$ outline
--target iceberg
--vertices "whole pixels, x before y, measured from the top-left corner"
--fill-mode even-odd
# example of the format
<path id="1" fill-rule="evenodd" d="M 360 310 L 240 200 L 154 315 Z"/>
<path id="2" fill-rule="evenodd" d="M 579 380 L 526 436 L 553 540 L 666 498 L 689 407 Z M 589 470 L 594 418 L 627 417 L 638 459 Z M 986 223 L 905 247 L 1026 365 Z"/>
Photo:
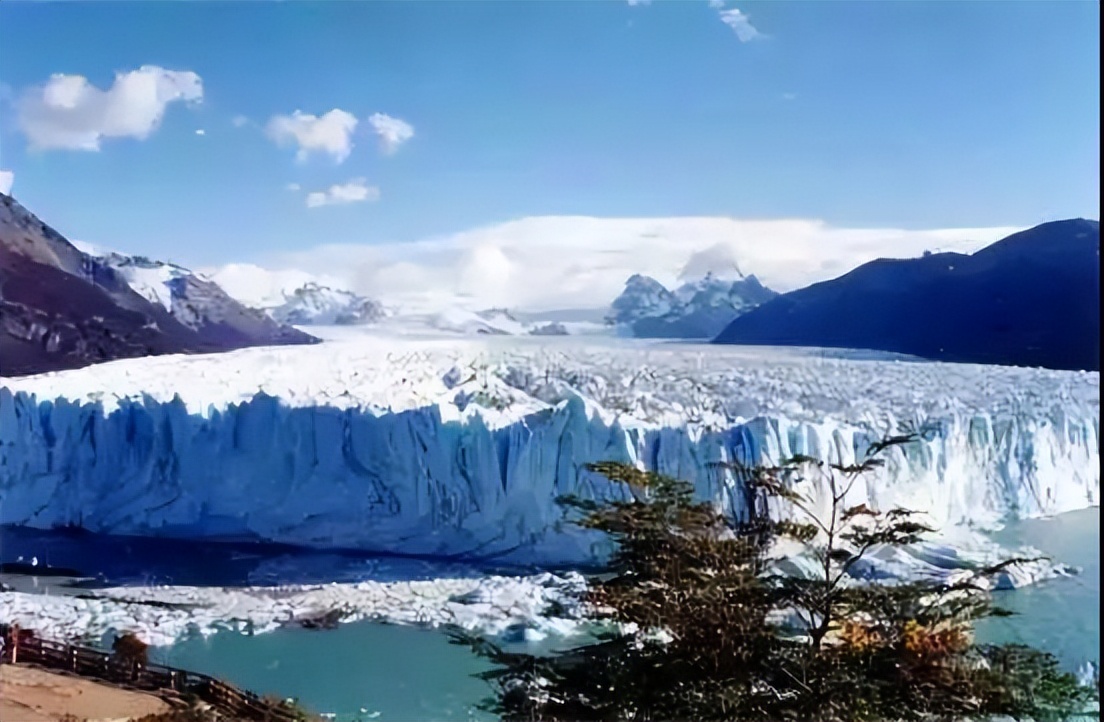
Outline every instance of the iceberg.
<path id="1" fill-rule="evenodd" d="M 389 338 L 369 333 L 316 346 L 248 349 L 219 355 L 154 357 L 0 382 L 0 523 L 45 528 L 76 526 L 100 533 L 212 539 L 252 539 L 316 547 L 553 565 L 594 561 L 606 550 L 601 540 L 568 524 L 557 498 L 568 493 L 591 499 L 626 493 L 585 468 L 589 462 L 613 460 L 633 464 L 692 481 L 699 494 L 737 517 L 747 510 L 742 485 L 723 464 L 779 461 L 798 453 L 847 464 L 863 454 L 871 442 L 908 425 L 929 430 L 915 445 L 893 449 L 884 467 L 853 489 L 851 503 L 924 510 L 941 529 L 994 528 L 1006 519 L 1056 514 L 1099 504 L 1099 373 L 823 357 L 815 350 L 727 347 L 531 337 L 428 340 Z"/>

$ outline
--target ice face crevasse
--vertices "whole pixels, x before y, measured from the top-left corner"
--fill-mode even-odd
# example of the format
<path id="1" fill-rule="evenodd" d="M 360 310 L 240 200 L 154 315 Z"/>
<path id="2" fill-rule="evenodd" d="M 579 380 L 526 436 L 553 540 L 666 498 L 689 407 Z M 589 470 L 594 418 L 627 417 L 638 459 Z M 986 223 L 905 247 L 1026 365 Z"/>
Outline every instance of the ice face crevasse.
<path id="1" fill-rule="evenodd" d="M 554 500 L 564 494 L 592 497 L 624 493 L 583 466 L 604 459 L 638 464 L 693 482 L 699 493 L 738 516 L 746 509 L 741 485 L 714 462 L 778 460 L 800 453 L 847 464 L 877 436 L 858 425 L 763 416 L 712 430 L 679 425 L 626 427 L 603 419 L 579 395 L 499 426 L 488 425 L 478 413 L 448 419 L 436 404 L 389 413 L 321 405 L 293 407 L 265 394 L 198 415 L 179 400 L 122 400 L 109 411 L 99 402 L 41 399 L 30 393 L 0 387 L 0 522 L 45 527 L 74 525 L 105 533 L 194 537 L 245 537 L 315 546 L 335 546 L 412 554 L 457 555 L 539 563 L 580 562 L 602 552 L 594 540 L 563 524 L 563 510 Z M 1043 417 L 972 412 L 947 414 L 918 446 L 893 450 L 884 469 L 855 487 L 847 504 L 865 502 L 884 508 L 896 505 L 928 511 L 939 525 L 992 524 L 1004 517 L 1055 513 L 1099 504 L 1099 425 L 1097 417 L 1057 411 Z M 824 490 L 810 490 L 823 502 Z"/>

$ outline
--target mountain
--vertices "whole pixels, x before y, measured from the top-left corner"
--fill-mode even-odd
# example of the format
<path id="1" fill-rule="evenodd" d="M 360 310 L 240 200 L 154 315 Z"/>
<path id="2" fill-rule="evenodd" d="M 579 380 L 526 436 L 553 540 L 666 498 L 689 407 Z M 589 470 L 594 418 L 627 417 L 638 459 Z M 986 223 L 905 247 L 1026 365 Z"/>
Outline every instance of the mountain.
<path id="1" fill-rule="evenodd" d="M 313 343 L 315 338 L 275 322 L 231 299 L 214 283 L 177 266 L 112 253 L 100 259 L 82 251 L 7 195 L 0 193 L 0 374 L 8 377 L 76 367 L 119 358 L 174 353 L 214 352 L 259 345 Z"/>
<path id="2" fill-rule="evenodd" d="M 293 344 L 306 335 L 283 324 L 291 323 L 277 318 L 275 323 L 263 314 L 245 306 L 229 295 L 217 284 L 205 276 L 173 263 L 153 260 L 143 256 L 131 256 L 115 252 L 106 252 L 88 248 L 94 260 L 110 267 L 123 277 L 131 289 L 151 302 L 162 305 L 180 323 L 203 334 L 218 336 L 237 333 L 242 337 L 261 340 L 260 345 L 285 343 L 289 338 Z"/>
<path id="3" fill-rule="evenodd" d="M 935 360 L 1098 371 L 1100 367 L 1100 309 L 1099 222 L 1076 219 L 1046 223 L 1007 237 L 971 255 L 941 253 L 910 259 L 883 259 L 864 264 L 844 276 L 786 294 L 734 320 L 716 339 L 717 343 L 861 348 L 905 353 Z"/>
<path id="4" fill-rule="evenodd" d="M 516 315 L 507 309 L 495 308 L 474 312 L 458 307 L 454 307 L 436 313 L 420 315 L 398 316 L 398 321 L 413 328 L 422 327 L 429 329 L 464 335 L 516 336 L 525 335 L 570 335 L 563 323 L 556 322 L 534 323 L 520 320 Z"/>
<path id="5" fill-rule="evenodd" d="M 248 307 L 259 309 L 275 308 L 286 302 L 287 296 L 297 289 L 313 283 L 334 288 L 341 287 L 336 279 L 324 278 L 302 271 L 292 269 L 273 271 L 253 264 L 243 263 L 232 263 L 226 265 L 203 269 L 205 274 L 226 291 L 229 295 Z"/>
<path id="6" fill-rule="evenodd" d="M 629 328 L 633 336 L 644 338 L 712 338 L 736 317 L 779 295 L 762 285 L 754 275 L 745 276 L 737 271 L 736 277 L 721 277 L 707 272 L 703 278 L 685 283 L 672 292 L 653 278 L 638 274 L 630 276 L 622 293 L 611 305 L 611 313 L 606 317 L 609 323 Z"/>
<path id="7" fill-rule="evenodd" d="M 210 270 L 210 276 L 233 297 L 246 306 L 262 311 L 278 322 L 300 326 L 360 325 L 378 322 L 387 316 L 387 312 L 379 301 L 361 296 L 342 287 L 339 279 L 317 276 L 298 270 L 271 271 L 252 264 L 230 264 Z"/>
<path id="8" fill-rule="evenodd" d="M 377 301 L 360 296 L 352 292 L 323 285 L 312 281 L 294 289 L 291 293 L 286 295 L 283 303 L 273 308 L 265 309 L 272 318 L 279 322 L 296 325 L 357 325 L 377 322 L 387 316 L 384 307 Z"/>
<path id="9" fill-rule="evenodd" d="M 500 308 L 472 310 L 468 299 L 456 298 L 450 303 L 426 306 L 391 302 L 386 305 L 379 300 L 362 296 L 343 287 L 344 282 L 335 276 L 316 275 L 295 269 L 270 270 L 251 264 L 230 264 L 208 270 L 209 275 L 231 295 L 244 304 L 263 311 L 276 320 L 297 326 L 345 326 L 374 325 L 381 331 L 400 334 L 499 335 L 505 336 L 534 335 L 542 336 L 591 334 L 606 330 L 600 322 L 602 311 L 597 309 L 553 311 L 522 313 Z"/>

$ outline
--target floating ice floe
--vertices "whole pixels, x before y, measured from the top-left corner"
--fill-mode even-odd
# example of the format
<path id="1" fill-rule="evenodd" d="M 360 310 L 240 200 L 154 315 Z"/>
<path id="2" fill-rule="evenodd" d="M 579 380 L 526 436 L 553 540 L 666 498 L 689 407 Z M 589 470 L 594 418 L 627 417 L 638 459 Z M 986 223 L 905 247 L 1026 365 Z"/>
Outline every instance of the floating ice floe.
<path id="1" fill-rule="evenodd" d="M 593 627 L 586 619 L 589 611 L 582 599 L 587 580 L 577 572 L 523 576 L 496 576 L 391 582 L 366 581 L 355 583 L 235 587 L 139 586 L 84 590 L 79 595 L 0 591 L 0 618 L 34 628 L 44 637 L 62 639 L 100 639 L 104 634 L 132 631 L 153 645 L 168 645 L 190 634 L 208 635 L 225 629 L 254 634 L 321 619 L 343 623 L 363 620 L 434 627 L 450 624 L 507 641 L 529 641 L 576 635 Z M 1035 561 L 1010 567 L 995 579 L 995 588 L 1015 588 L 1078 572 L 1066 565 L 1044 558 L 1034 549 L 1004 549 L 982 535 L 959 532 L 956 547 L 924 542 L 913 547 L 876 549 L 855 570 L 854 583 L 879 582 L 923 577 L 951 582 L 970 574 L 971 570 L 1015 556 Z M 777 571 L 794 574 L 819 574 L 816 561 L 783 543 L 775 551 Z"/>
<path id="2" fill-rule="evenodd" d="M 80 595 L 0 592 L 0 619 L 36 630 L 40 636 L 53 639 L 100 639 L 104 634 L 131 631 L 152 645 L 168 645 L 191 634 L 209 635 L 224 629 L 257 634 L 340 609 L 342 623 L 362 620 L 427 626 L 454 625 L 490 636 L 520 635 L 527 639 L 538 639 L 551 634 L 568 635 L 580 629 L 581 621 L 577 599 L 586 582 L 576 572 L 559 575 L 543 574 L 526 577 L 486 577 L 479 579 L 441 579 L 426 581 L 229 588 L 197 587 L 120 587 L 92 590 Z M 548 617 L 547 610 L 555 603 L 566 617 Z"/>

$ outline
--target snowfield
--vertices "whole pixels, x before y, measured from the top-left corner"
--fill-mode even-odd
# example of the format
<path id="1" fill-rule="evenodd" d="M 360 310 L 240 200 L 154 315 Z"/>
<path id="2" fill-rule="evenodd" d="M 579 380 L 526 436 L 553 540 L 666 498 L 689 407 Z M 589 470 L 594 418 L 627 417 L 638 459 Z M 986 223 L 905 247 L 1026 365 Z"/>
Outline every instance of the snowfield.
<path id="1" fill-rule="evenodd" d="M 624 493 L 583 468 L 589 461 L 612 460 L 638 464 L 693 481 L 701 494 L 736 515 L 745 508 L 741 488 L 716 462 L 777 460 L 800 453 L 845 462 L 864 452 L 870 442 L 907 425 L 929 428 L 924 442 L 892 452 L 884 469 L 854 490 L 848 502 L 921 509 L 950 534 L 956 526 L 994 527 L 1009 516 L 1038 516 L 1099 504 L 1099 374 L 870 359 L 871 354 L 655 343 L 593 337 L 404 338 L 367 331 L 342 333 L 318 346 L 251 349 L 213 356 L 170 356 L 121 361 L 73 371 L 0 381 L 0 522 L 41 527 L 75 524 L 97 532 L 209 538 L 250 538 L 314 546 L 541 563 L 569 563 L 592 559 L 603 551 L 596 539 L 565 526 L 556 497 L 567 493 L 590 497 Z"/>

